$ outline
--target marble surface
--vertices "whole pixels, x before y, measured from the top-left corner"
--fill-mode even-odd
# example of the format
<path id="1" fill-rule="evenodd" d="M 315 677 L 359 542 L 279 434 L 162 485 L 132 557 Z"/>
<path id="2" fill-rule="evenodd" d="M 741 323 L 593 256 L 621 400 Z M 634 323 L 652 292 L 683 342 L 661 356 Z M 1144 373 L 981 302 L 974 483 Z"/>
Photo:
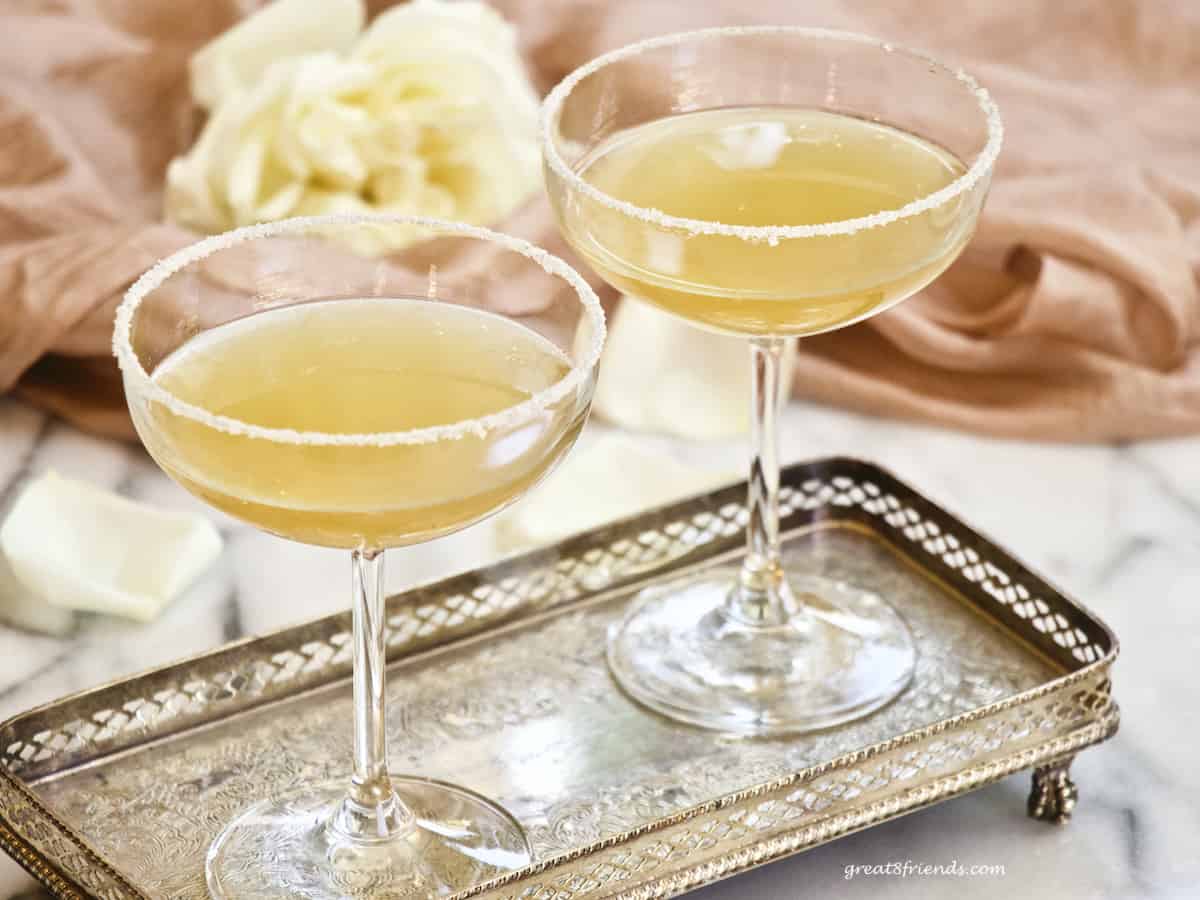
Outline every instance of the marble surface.
<path id="1" fill-rule="evenodd" d="M 1107 619 L 1123 642 L 1114 682 L 1124 721 L 1116 739 L 1083 753 L 1073 770 L 1082 795 L 1074 822 L 1062 829 L 1031 821 L 1023 814 L 1029 776 L 1019 775 L 964 797 L 697 892 L 698 899 L 829 897 L 887 899 L 971 896 L 980 900 L 1026 896 L 1062 898 L 1192 898 L 1200 896 L 1200 767 L 1193 762 L 1200 735 L 1200 681 L 1191 674 L 1200 628 L 1200 439 L 1118 446 L 1058 446 L 990 440 L 792 403 L 782 419 L 783 460 L 845 452 L 877 460 L 999 540 Z M 238 638 L 346 607 L 349 575 L 343 554 L 293 545 L 219 517 L 226 544 L 222 559 L 200 582 L 149 626 L 87 616 L 75 634 L 62 640 L 0 626 L 0 718 L 66 694 Z M 48 467 L 171 508 L 206 509 L 165 478 L 139 449 L 91 438 L 16 402 L 0 398 L 0 518 L 25 480 Z M 388 572 L 391 589 L 477 565 L 496 553 L 489 523 L 435 544 L 393 553 Z M 847 867 L 908 862 L 921 865 L 1001 866 L 1002 876 L 847 875 Z M 744 452 L 739 441 L 696 446 L 648 436 L 645 441 L 691 461 L 723 468 L 736 465 Z M 0 897 L 28 900 L 45 896 L 5 857 L 0 860 Z"/>

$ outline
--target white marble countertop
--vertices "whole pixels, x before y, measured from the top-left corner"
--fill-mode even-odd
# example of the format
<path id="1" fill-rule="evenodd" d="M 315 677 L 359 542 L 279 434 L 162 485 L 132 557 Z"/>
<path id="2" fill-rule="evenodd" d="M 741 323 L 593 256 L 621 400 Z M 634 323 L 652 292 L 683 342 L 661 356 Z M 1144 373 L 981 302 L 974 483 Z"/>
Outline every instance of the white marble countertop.
<path id="1" fill-rule="evenodd" d="M 1114 686 L 1124 717 L 1115 739 L 1083 753 L 1072 768 L 1082 796 L 1073 823 L 1061 829 L 1031 821 L 1023 815 L 1029 776 L 1019 775 L 966 796 L 697 892 L 698 900 L 817 897 L 890 899 L 951 897 L 998 898 L 1194 898 L 1200 895 L 1200 767 L 1193 762 L 1200 737 L 1200 686 L 1192 665 L 1200 633 L 1200 438 L 1119 447 L 1059 446 L 990 440 L 793 404 L 782 419 L 783 460 L 846 452 L 876 460 L 988 532 L 1094 609 L 1113 627 L 1123 643 Z M 237 638 L 344 608 L 347 602 L 347 566 L 343 554 L 287 543 L 221 519 L 227 547 L 217 567 L 151 625 L 138 626 L 92 616 L 70 639 L 56 639 L 0 626 L 0 719 L 65 694 Z M 162 475 L 139 449 L 92 438 L 13 401 L 0 399 L 0 518 L 25 478 L 49 468 L 165 505 L 204 509 Z M 391 588 L 481 564 L 493 551 L 488 523 L 429 546 L 396 552 L 388 570 Z M 846 876 L 846 866 L 903 863 L 1004 866 L 1003 876 L 967 877 Z M 686 459 L 735 466 L 744 452 L 739 442 L 700 446 L 647 438 Z M 36 898 L 44 895 L 5 857 L 0 862 L 0 898 Z"/>

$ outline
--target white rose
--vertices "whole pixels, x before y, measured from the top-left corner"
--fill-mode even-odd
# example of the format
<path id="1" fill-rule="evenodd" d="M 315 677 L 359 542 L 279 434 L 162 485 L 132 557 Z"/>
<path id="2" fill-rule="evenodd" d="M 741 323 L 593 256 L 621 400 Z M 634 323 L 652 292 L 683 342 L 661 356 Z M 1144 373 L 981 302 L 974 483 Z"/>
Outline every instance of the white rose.
<path id="1" fill-rule="evenodd" d="M 346 54 L 361 33 L 365 20 L 365 9 L 361 0 L 323 0 L 316 2 L 277 2 L 263 8 L 197 51 L 189 61 L 191 90 L 194 101 L 211 113 L 228 97 L 249 89 L 259 81 L 272 63 L 281 59 L 328 51 Z"/>
<path id="2" fill-rule="evenodd" d="M 280 0 L 201 50 L 193 60 L 193 93 L 211 106 L 210 118 L 192 150 L 171 162 L 167 174 L 166 211 L 172 221 L 207 233 L 294 215 L 381 210 L 487 224 L 503 218 L 538 188 L 540 172 L 536 135 L 537 97 L 527 79 L 517 49 L 514 29 L 482 3 L 418 0 L 383 13 L 344 54 L 346 30 L 329 27 L 330 48 L 313 49 L 319 22 L 328 21 L 328 9 L 307 0 Z M 355 247 L 371 254 L 400 249 L 408 240 L 392 231 L 386 242 Z M 277 52 L 290 28 L 305 53 L 280 57 Z M 270 14 L 270 30 L 261 23 Z"/>

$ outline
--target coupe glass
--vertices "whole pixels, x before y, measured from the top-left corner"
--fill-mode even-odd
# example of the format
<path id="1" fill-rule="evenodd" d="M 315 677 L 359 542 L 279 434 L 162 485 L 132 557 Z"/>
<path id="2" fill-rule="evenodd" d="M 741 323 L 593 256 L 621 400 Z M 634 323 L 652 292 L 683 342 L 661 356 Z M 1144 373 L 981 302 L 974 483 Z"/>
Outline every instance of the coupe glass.
<path id="1" fill-rule="evenodd" d="M 114 343 L 136 429 L 155 461 L 184 487 L 225 512 L 286 538 L 350 551 L 352 567 L 353 775 L 266 797 L 231 822 L 212 844 L 206 865 L 209 890 L 217 898 L 437 897 L 530 863 L 530 851 L 522 828 L 504 809 L 469 789 L 413 775 L 390 775 L 386 763 L 384 549 L 426 541 L 466 527 L 517 499 L 551 469 L 573 445 L 589 410 L 605 327 L 595 293 L 565 263 L 526 242 L 482 229 L 432 220 L 382 215 L 294 219 L 211 237 L 158 263 L 132 286 L 117 313 Z M 412 240 L 420 242 L 399 260 L 387 249 Z M 467 420 L 460 411 L 482 405 L 489 411 Z"/>
<path id="2" fill-rule="evenodd" d="M 548 190 L 565 237 L 610 284 L 704 328 L 749 337 L 753 378 L 747 552 L 741 567 L 709 570 L 644 594 L 609 639 L 608 659 L 613 674 L 629 695 L 665 715 L 697 725 L 752 735 L 821 729 L 865 715 L 895 698 L 911 680 L 918 654 L 903 616 L 871 592 L 809 572 L 786 572 L 780 553 L 776 420 L 782 397 L 781 364 L 796 338 L 845 326 L 884 310 L 925 286 L 952 262 L 974 231 L 1001 142 L 1001 123 L 989 96 L 966 74 L 922 54 L 859 35 L 793 27 L 738 27 L 658 37 L 599 57 L 565 78 L 547 97 L 541 124 Z M 862 204 L 869 190 L 880 194 L 879 203 Z"/>

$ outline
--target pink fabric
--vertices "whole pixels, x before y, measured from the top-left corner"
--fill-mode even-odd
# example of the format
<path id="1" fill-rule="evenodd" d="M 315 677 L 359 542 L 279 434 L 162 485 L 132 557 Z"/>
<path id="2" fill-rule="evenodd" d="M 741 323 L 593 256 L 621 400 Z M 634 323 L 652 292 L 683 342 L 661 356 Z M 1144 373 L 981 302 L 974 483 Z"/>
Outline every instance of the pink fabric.
<path id="1" fill-rule="evenodd" d="M 1000 435 L 1097 441 L 1200 431 L 1200 5 L 1116 0 L 1090 6 L 1087 17 L 1051 3 L 975 0 L 916 0 L 871 4 L 842 0 L 749 4 L 725 0 L 689 4 L 666 0 L 497 0 L 496 5 L 519 26 L 532 75 L 543 90 L 590 56 L 647 35 L 707 25 L 755 22 L 806 24 L 868 32 L 924 48 L 973 70 L 995 95 L 1006 121 L 1007 142 L 979 232 L 960 262 L 923 294 L 859 326 L 804 341 L 797 371 L 798 393 L 839 405 Z M 187 94 L 186 61 L 191 52 L 254 5 L 218 0 L 189 5 L 186 16 L 170 0 L 116 0 L 105 4 L 15 0 L 2 13 L 6 47 L 0 69 L 0 391 L 12 389 L 97 431 L 130 435 L 108 349 L 112 311 L 126 285 L 153 260 L 196 237 L 161 222 L 161 180 L 168 159 L 190 146 L 198 121 Z M 543 198 L 508 225 L 565 254 Z"/>

